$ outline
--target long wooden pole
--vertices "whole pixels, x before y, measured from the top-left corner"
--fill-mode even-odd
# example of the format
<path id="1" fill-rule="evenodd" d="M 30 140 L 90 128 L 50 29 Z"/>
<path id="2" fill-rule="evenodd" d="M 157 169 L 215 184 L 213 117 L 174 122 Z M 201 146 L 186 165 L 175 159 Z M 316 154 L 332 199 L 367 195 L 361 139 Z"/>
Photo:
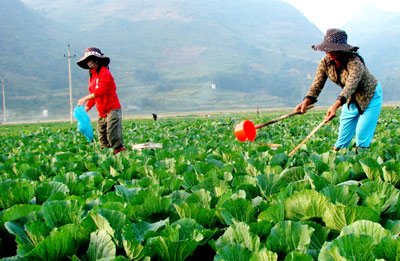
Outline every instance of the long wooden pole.
<path id="1" fill-rule="evenodd" d="M 325 120 L 323 121 L 313 130 L 312 131 L 300 144 L 295 147 L 295 149 L 291 150 L 293 151 L 289 153 L 288 156 L 292 156 L 304 143 L 320 129 L 324 124 L 328 122 L 329 121 Z"/>
<path id="2" fill-rule="evenodd" d="M 266 126 L 277 122 L 282 120 L 288 118 L 297 114 L 301 114 L 301 111 L 299 110 L 294 112 L 293 112 L 282 116 L 278 118 L 271 120 L 265 123 L 255 125 L 255 129 L 258 129 Z M 306 107 L 306 110 L 312 109 L 314 106 L 312 105 L 310 105 Z"/>

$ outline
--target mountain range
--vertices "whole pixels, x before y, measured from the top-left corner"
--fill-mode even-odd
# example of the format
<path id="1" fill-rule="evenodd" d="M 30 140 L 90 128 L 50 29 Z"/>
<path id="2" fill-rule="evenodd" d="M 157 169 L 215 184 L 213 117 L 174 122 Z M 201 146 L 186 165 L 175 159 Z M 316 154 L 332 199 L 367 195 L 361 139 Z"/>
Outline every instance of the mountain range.
<path id="1" fill-rule="evenodd" d="M 9 118 L 42 118 L 41 110 L 49 110 L 49 117 L 68 116 L 69 104 L 67 55 L 67 45 L 71 46 L 72 54 L 77 56 L 71 58 L 73 98 L 74 102 L 87 93 L 88 72 L 76 66 L 76 62 L 83 54 L 86 47 L 93 46 L 99 47 L 105 55 L 111 58 L 110 68 L 117 84 L 118 94 L 125 113 L 170 112 L 251 109 L 256 108 L 290 107 L 300 102 L 312 80 L 319 60 L 324 53 L 311 51 L 310 45 L 321 42 L 324 34 L 301 13 L 291 5 L 280 0 L 211 0 L 205 1 L 179 0 L 111 0 L 52 0 L 1 0 L 0 16 L 0 75 L 5 75 L 6 81 L 7 114 Z M 394 48 L 399 31 L 391 31 L 391 26 L 381 31 L 372 15 L 366 20 L 371 23 L 369 32 L 361 33 L 366 19 L 360 12 L 359 18 L 348 24 L 349 40 L 357 43 L 371 70 L 380 80 L 383 86 L 390 91 L 392 100 L 400 98 L 397 88 L 398 72 L 398 54 L 384 52 L 386 47 Z M 327 86 L 320 98 L 320 104 L 330 104 L 340 90 L 336 87 Z M 399 14 L 393 14 L 393 22 L 398 24 Z M 379 36 L 379 41 L 373 41 L 374 35 Z"/>
<path id="2" fill-rule="evenodd" d="M 384 92 L 384 100 L 389 101 L 400 101 L 400 46 L 398 42 L 400 38 L 400 13 L 396 12 L 390 12 L 377 9 L 374 5 L 369 4 L 357 12 L 350 21 L 342 27 L 349 33 L 349 43 L 354 42 L 356 46 L 360 47 L 359 52 L 364 59 L 369 69 L 378 79 L 382 84 Z"/>

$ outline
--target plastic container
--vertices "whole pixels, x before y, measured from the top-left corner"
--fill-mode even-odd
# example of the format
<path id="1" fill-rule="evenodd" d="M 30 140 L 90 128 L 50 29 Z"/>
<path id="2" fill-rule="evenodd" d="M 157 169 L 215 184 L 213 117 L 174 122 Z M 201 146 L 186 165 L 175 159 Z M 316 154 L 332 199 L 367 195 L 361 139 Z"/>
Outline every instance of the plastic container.
<path id="1" fill-rule="evenodd" d="M 78 127 L 79 131 L 83 133 L 88 141 L 91 142 L 92 142 L 93 138 L 93 131 L 92 127 L 90 123 L 90 119 L 88 115 L 83 106 L 79 106 L 74 109 L 74 116 L 78 121 Z"/>
<path id="2" fill-rule="evenodd" d="M 249 120 L 244 120 L 246 121 L 243 121 L 239 124 L 235 126 L 234 132 L 237 139 L 242 142 L 247 141 L 247 140 L 254 141 L 256 136 L 256 129 L 253 123 Z"/>

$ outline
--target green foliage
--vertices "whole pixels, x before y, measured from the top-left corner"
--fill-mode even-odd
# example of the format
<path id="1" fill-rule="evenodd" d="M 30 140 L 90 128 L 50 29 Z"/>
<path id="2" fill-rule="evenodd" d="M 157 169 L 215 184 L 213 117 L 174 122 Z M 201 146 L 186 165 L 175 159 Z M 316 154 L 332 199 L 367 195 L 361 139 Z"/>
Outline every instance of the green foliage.
<path id="1" fill-rule="evenodd" d="M 81 215 L 83 214 L 82 206 L 80 205 L 79 201 L 75 200 L 69 200 L 65 201 L 53 201 L 44 203 L 42 207 L 42 211 L 43 217 L 48 225 L 52 228 L 59 227 L 68 224 L 79 224 L 81 219 Z"/>
<path id="2" fill-rule="evenodd" d="M 327 207 L 329 207 L 328 199 L 324 196 L 317 192 L 313 190 L 303 190 L 299 192 L 294 194 L 285 200 L 284 204 L 285 206 L 285 212 L 288 219 L 295 220 L 309 220 L 315 218 L 322 218 L 325 212 Z"/>
<path id="3" fill-rule="evenodd" d="M 375 223 L 371 221 L 365 220 L 359 220 L 361 221 L 357 221 L 350 225 L 342 229 L 340 236 L 351 234 L 358 235 L 365 234 L 363 235 L 368 235 L 374 238 L 376 242 L 380 242 L 381 241 L 383 237 L 389 236 L 391 235 L 390 231 L 387 230 L 382 227 L 379 223 Z"/>
<path id="4" fill-rule="evenodd" d="M 147 254 L 151 254 L 150 248 L 144 246 L 146 240 L 152 236 L 156 236 L 158 234 L 155 232 L 159 231 L 167 225 L 169 224 L 168 220 L 164 221 L 153 223 L 141 222 L 137 223 L 133 223 L 132 226 L 125 226 L 122 236 L 123 236 L 123 245 L 127 256 L 132 260 L 139 260 L 143 258 Z"/>
<path id="5" fill-rule="evenodd" d="M 373 251 L 375 258 L 380 258 L 386 260 L 396 260 L 399 258 L 400 254 L 400 240 L 392 237 L 384 237 L 376 246 Z"/>
<path id="6" fill-rule="evenodd" d="M 15 180 L 7 180 L 0 183 L 0 209 L 6 209 L 16 204 L 29 204 L 33 198 L 35 193 L 35 186 L 29 182 L 23 179 L 19 179 Z"/>
<path id="7" fill-rule="evenodd" d="M 241 198 L 236 198 L 238 199 L 230 199 L 226 201 L 225 202 L 222 206 L 221 210 L 220 211 L 225 223 L 230 226 L 235 221 L 248 223 L 255 220 L 254 213 L 255 215 L 255 210 L 252 203 L 249 201 L 245 199 Z"/>
<path id="8" fill-rule="evenodd" d="M 96 232 L 91 233 L 90 238 L 90 244 L 87 252 L 88 258 L 90 261 L 101 260 L 108 260 L 112 259 L 116 257 L 116 247 L 110 235 L 104 230 L 99 230 Z"/>
<path id="9" fill-rule="evenodd" d="M 326 261 L 331 260 L 346 260 L 350 259 L 359 260 L 375 260 L 373 256 L 372 251 L 374 243 L 374 239 L 370 236 L 362 235 L 356 235 L 350 234 L 336 239 L 331 242 L 325 243 L 317 260 L 322 260 Z"/>
<path id="10" fill-rule="evenodd" d="M 59 230 L 56 230 L 48 236 L 29 252 L 22 257 L 29 259 L 42 260 L 60 260 L 69 256 L 77 252 L 79 246 L 79 242 L 76 237 L 77 231 L 78 228 L 74 225 L 68 225 Z"/>
<path id="11" fill-rule="evenodd" d="M 364 205 L 374 210 L 378 213 L 384 212 L 389 213 L 398 212 L 398 205 L 400 193 L 400 190 L 396 188 L 391 184 L 377 181 L 367 181 L 359 187 L 358 192 L 360 196 L 363 201 L 363 205 Z"/>
<path id="12" fill-rule="evenodd" d="M 339 185 L 334 186 L 332 185 L 328 185 L 328 186 L 321 190 L 320 193 L 326 196 L 332 203 L 337 204 L 341 204 L 347 206 L 355 206 L 358 204 L 359 198 L 358 194 L 356 192 L 356 188 L 355 186 Z"/>
<path id="13" fill-rule="evenodd" d="M 89 145 L 69 124 L 14 126 L 0 126 L 0 195 L 0 234 L 2 257 L 11 259 L 56 260 L 70 259 L 75 260 L 117 259 L 144 260 L 190 260 L 205 257 L 217 260 L 343 260 L 371 260 L 380 259 L 395 260 L 399 254 L 398 236 L 400 232 L 399 186 L 397 180 L 399 155 L 393 146 L 399 140 L 396 135 L 387 136 L 387 131 L 397 133 L 398 125 L 386 123 L 399 116 L 400 111 L 383 109 L 371 149 L 356 154 L 350 149 L 333 153 L 328 145 L 335 141 L 337 126 L 333 124 L 326 125 L 335 130 L 323 134 L 318 132 L 300 152 L 290 157 L 286 155 L 306 135 L 309 121 L 319 122 L 325 112 L 307 113 L 307 125 L 303 114 L 267 127 L 254 143 L 236 141 L 232 134 L 233 124 L 250 115 L 174 118 L 161 118 L 156 122 L 148 120 L 124 120 L 125 145 L 129 149 L 134 143 L 157 142 L 163 143 L 163 149 L 137 151 L 132 149 L 112 157 L 112 151 L 100 150 L 97 143 Z M 276 151 L 257 143 L 272 142 L 282 144 Z M 29 133 L 29 140 L 25 140 L 21 133 Z M 293 132 L 299 133 L 298 137 L 291 136 Z"/>
<path id="14" fill-rule="evenodd" d="M 192 219 L 181 219 L 167 227 L 161 231 L 159 236 L 149 238 L 148 241 L 149 247 L 154 251 L 156 255 L 163 260 L 183 260 L 194 252 L 196 248 L 199 244 L 204 244 L 204 240 L 211 236 L 213 233 L 199 225 Z"/>
<path id="15" fill-rule="evenodd" d="M 306 225 L 297 222 L 287 221 L 282 221 L 273 227 L 270 234 L 267 239 L 267 244 L 268 248 L 275 252 L 280 253 L 289 253 L 293 251 L 300 251 L 305 253 L 311 241 L 311 236 L 314 230 L 314 229 Z"/>
<path id="16" fill-rule="evenodd" d="M 380 215 L 373 210 L 365 207 L 360 206 L 354 207 L 345 207 L 332 205 L 327 208 L 325 214 L 324 212 L 323 220 L 328 228 L 333 230 L 340 231 L 345 227 L 353 223 L 358 220 L 369 220 L 375 222 L 380 222 Z"/>
<path id="17" fill-rule="evenodd" d="M 260 240 L 258 236 L 250 232 L 250 227 L 245 223 L 239 222 L 241 223 L 236 223 L 230 226 L 226 231 L 215 243 L 217 249 L 222 249 L 227 246 L 232 245 L 230 246 L 235 246 L 239 245 L 244 247 L 252 252 L 257 252 L 260 247 Z"/>
<path id="18" fill-rule="evenodd" d="M 65 184 L 58 182 L 46 182 L 41 184 L 37 187 L 35 192 L 37 204 L 42 204 L 47 200 L 56 199 L 64 199 L 67 192 L 68 194 L 69 190 L 68 188 Z"/>
<path id="19" fill-rule="evenodd" d="M 285 211 L 284 206 L 281 201 L 278 203 L 270 206 L 265 210 L 263 211 L 259 214 L 258 219 L 259 220 L 271 221 L 276 224 L 282 221 L 284 221 L 285 215 Z"/>

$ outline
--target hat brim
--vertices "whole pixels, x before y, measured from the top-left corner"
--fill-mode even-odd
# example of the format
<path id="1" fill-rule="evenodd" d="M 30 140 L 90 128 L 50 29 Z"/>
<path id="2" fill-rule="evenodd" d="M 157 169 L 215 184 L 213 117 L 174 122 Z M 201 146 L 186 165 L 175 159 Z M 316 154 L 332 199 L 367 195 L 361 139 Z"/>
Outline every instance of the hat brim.
<path id="1" fill-rule="evenodd" d="M 90 57 L 95 57 L 102 60 L 102 64 L 107 67 L 110 62 L 110 58 L 105 56 L 99 56 L 91 54 L 92 55 L 83 56 L 77 63 L 77 65 L 84 69 L 90 69 L 87 64 L 87 62 Z"/>
<path id="2" fill-rule="evenodd" d="M 353 46 L 346 44 L 340 44 L 329 42 L 325 42 L 325 41 L 318 45 L 314 45 L 310 46 L 316 51 L 332 52 L 336 51 L 349 52 L 356 52 L 359 48 L 360 47 Z"/>

